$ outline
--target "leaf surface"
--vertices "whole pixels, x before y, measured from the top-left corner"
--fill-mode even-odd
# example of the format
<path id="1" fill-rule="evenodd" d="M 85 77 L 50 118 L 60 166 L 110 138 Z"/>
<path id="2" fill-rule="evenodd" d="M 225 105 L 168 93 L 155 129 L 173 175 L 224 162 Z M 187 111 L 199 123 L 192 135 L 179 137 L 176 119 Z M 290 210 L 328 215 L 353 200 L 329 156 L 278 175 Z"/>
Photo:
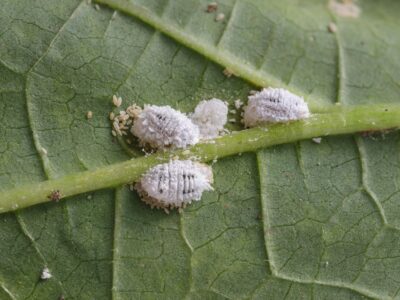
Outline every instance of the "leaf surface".
<path id="1" fill-rule="evenodd" d="M 399 135 L 392 133 L 383 138 L 354 136 L 324 138 L 319 145 L 307 140 L 221 160 L 214 165 L 215 189 L 181 215 L 152 211 L 125 187 L 83 195 L 58 203 L 51 203 L 0 216 L 1 227 L 0 299 L 55 299 L 62 294 L 68 298 L 85 299 L 185 298 L 193 299 L 290 298 L 299 299 L 398 298 L 399 258 Z M 315 111 L 332 111 L 336 102 L 347 105 L 397 102 L 400 90 L 398 17 L 399 5 L 396 1 L 364 1 L 360 3 L 361 15 L 354 19 L 336 17 L 325 2 L 257 1 L 220 1 L 218 10 L 225 14 L 224 22 L 214 22 L 215 14 L 206 14 L 206 1 L 103 1 L 127 14 L 77 1 L 11 1 L 5 1 L 0 11 L 0 190 L 126 160 L 129 156 L 111 136 L 108 115 L 112 109 L 111 96 L 116 93 L 124 98 L 124 107 L 131 103 L 167 104 L 185 111 L 191 111 L 199 100 L 215 97 L 232 101 L 239 98 L 244 100 L 254 85 L 284 86 L 303 95 Z M 39 281 L 40 272 L 47 265 L 54 277 L 47 281 Z M 222 72 L 226 65 L 242 77 L 226 78 Z M 339 25 L 336 34 L 329 33 L 326 28 L 333 19 Z M 88 110 L 93 111 L 93 119 L 85 119 Z"/>

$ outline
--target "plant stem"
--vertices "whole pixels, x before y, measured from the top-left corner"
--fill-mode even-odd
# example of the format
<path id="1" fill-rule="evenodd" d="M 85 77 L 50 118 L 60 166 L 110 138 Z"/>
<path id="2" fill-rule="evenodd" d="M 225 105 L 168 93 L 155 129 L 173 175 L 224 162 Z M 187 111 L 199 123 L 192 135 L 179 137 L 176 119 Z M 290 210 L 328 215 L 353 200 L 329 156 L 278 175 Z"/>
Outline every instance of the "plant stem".
<path id="1" fill-rule="evenodd" d="M 49 197 L 53 191 L 59 190 L 63 198 L 100 189 L 110 188 L 133 182 L 139 179 L 144 172 L 154 165 L 169 161 L 173 157 L 184 159 L 195 158 L 205 162 L 244 152 L 251 152 L 274 145 L 293 142 L 314 137 L 341 134 L 346 134 L 363 131 L 382 130 L 396 127 L 400 127 L 400 105 L 369 105 L 350 108 L 337 112 L 326 114 L 316 114 L 305 120 L 283 124 L 278 124 L 267 127 L 254 128 L 233 133 L 208 142 L 199 144 L 189 149 L 163 152 L 114 164 L 94 170 L 76 173 L 60 178 L 23 186 L 9 190 L 3 191 L 0 197 L 0 213 L 11 211 L 50 201 Z"/>

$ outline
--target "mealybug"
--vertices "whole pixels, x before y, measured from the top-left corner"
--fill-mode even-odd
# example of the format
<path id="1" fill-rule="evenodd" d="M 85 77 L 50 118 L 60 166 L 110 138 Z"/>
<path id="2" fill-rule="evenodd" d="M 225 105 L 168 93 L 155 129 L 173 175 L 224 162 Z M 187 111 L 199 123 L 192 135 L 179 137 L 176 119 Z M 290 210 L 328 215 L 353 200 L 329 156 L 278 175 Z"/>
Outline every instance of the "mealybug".
<path id="1" fill-rule="evenodd" d="M 188 160 L 174 160 L 167 163 L 161 164 L 154 167 L 145 173 L 135 187 L 141 196 L 142 200 L 152 207 L 161 208 L 166 210 L 176 208 L 182 208 L 194 201 L 200 201 L 203 191 L 212 190 L 211 184 L 213 180 L 212 170 L 210 166 Z"/>
<path id="2" fill-rule="evenodd" d="M 42 271 L 40 277 L 43 280 L 47 280 L 51 278 L 52 278 L 52 274 L 51 274 L 49 269 L 46 266 Z"/>
<path id="3" fill-rule="evenodd" d="M 226 103 L 218 99 L 213 98 L 213 99 L 207 101 L 205 100 L 201 101 L 196 107 L 194 112 L 191 116 L 191 121 L 199 127 L 200 133 L 202 139 L 209 139 L 216 138 L 223 129 L 227 121 L 228 108 Z"/>
<path id="4" fill-rule="evenodd" d="M 143 110 L 140 113 L 131 129 L 132 134 L 138 137 L 142 144 L 147 144 L 154 148 L 164 148 L 168 147 L 177 148 L 184 148 L 189 145 L 195 145 L 199 140 L 199 129 L 186 115 L 168 106 L 145 105 Z"/>
<path id="5" fill-rule="evenodd" d="M 249 99 L 247 106 L 244 109 L 243 121 L 246 127 L 253 127 L 265 123 L 275 123 L 286 122 L 308 118 L 310 114 L 308 107 L 302 98 L 289 92 L 289 91 L 282 89 L 268 88 L 248 97 Z"/>

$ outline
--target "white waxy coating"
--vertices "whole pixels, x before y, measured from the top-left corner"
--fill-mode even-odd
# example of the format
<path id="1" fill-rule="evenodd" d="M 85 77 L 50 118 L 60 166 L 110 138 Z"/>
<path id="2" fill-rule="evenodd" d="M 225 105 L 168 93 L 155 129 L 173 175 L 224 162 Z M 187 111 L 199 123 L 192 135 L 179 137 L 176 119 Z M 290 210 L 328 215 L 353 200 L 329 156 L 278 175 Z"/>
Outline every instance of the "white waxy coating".
<path id="1" fill-rule="evenodd" d="M 249 99 L 248 103 L 244 110 L 243 120 L 246 127 L 253 127 L 265 123 L 277 123 L 286 122 L 308 118 L 310 114 L 307 104 L 304 102 L 303 98 L 293 94 L 286 90 L 277 88 L 267 88 L 253 95 L 248 97 Z"/>
<path id="2" fill-rule="evenodd" d="M 194 112 L 191 116 L 192 122 L 198 126 L 200 130 L 200 134 L 202 139 L 210 139 L 218 137 L 219 133 L 224 130 L 224 126 L 227 122 L 228 107 L 226 103 L 219 99 L 213 98 L 213 99 L 201 101 L 196 107 Z"/>
<path id="3" fill-rule="evenodd" d="M 202 164 L 188 160 L 174 160 L 167 163 L 161 164 L 154 167 L 144 174 L 140 182 L 140 192 L 144 192 L 148 197 L 152 197 L 150 202 L 147 198 L 142 200 L 153 206 L 166 208 L 171 207 L 183 207 L 185 204 L 200 200 L 203 192 L 212 189 L 211 185 L 212 181 L 212 169 L 208 165 Z"/>
<path id="4" fill-rule="evenodd" d="M 199 142 L 199 129 L 186 115 L 168 106 L 145 105 L 143 110 L 135 121 L 131 131 L 133 135 L 137 136 L 142 144 L 147 144 L 154 148 L 164 148 L 168 147 L 177 148 L 184 148 L 189 145 L 193 145 Z"/>
<path id="5" fill-rule="evenodd" d="M 46 267 L 42 270 L 40 278 L 43 280 L 46 280 L 52 278 L 52 276 L 49 269 Z"/>

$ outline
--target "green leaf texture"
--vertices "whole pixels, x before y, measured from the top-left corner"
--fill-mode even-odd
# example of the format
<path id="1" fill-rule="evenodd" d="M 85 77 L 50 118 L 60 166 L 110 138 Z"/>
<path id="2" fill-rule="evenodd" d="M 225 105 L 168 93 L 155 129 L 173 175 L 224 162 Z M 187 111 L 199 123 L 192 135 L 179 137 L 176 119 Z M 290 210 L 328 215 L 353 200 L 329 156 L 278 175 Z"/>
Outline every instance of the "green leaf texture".
<path id="1" fill-rule="evenodd" d="M 202 201 L 191 206 L 181 214 L 149 210 L 127 187 L 81 195 L 59 203 L 51 203 L 0 216 L 0 299 L 56 299 L 62 295 L 69 299 L 320 299 L 399 298 L 400 278 L 400 177 L 399 134 L 391 133 L 384 136 L 364 137 L 360 135 L 323 138 L 321 145 L 306 141 L 224 159 L 214 164 L 215 191 L 204 194 Z M 119 11 L 78 1 L 24 1 L 3 0 L 0 10 L 0 204 L 2 190 L 130 159 L 112 135 L 108 115 L 112 109 L 111 96 L 116 93 L 124 98 L 124 107 L 132 103 L 167 104 L 185 111 L 191 111 L 200 100 L 215 97 L 232 101 L 239 98 L 245 101 L 249 91 L 263 85 L 281 86 L 303 95 L 314 111 L 334 111 L 336 106 L 400 102 L 400 2 L 359 0 L 360 16 L 356 18 L 341 17 L 330 11 L 326 1 L 219 1 L 218 11 L 226 14 L 223 22 L 215 22 L 215 14 L 206 14 L 207 1 L 101 0 Z M 40 280 L 40 272 L 46 265 L 54 276 L 45 282 Z M 241 77 L 226 78 L 222 72 L 226 65 Z M 327 32 L 330 21 L 337 22 L 337 33 Z M 85 119 L 88 110 L 93 111 L 93 119 Z"/>

